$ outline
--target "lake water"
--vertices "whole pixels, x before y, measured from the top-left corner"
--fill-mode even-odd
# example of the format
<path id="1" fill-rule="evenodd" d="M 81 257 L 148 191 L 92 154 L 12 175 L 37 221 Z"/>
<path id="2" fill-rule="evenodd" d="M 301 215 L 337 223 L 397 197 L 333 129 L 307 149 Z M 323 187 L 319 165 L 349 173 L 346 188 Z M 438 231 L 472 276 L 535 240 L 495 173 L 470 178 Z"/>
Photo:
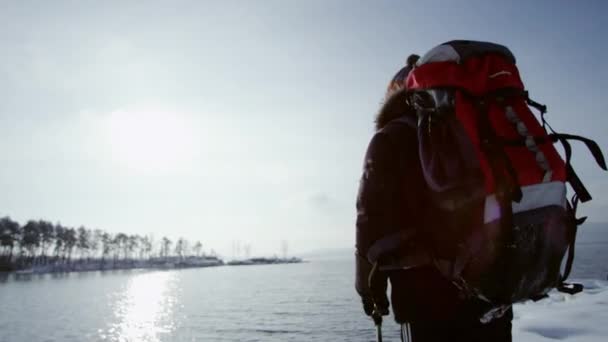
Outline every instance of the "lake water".
<path id="1" fill-rule="evenodd" d="M 224 267 L 167 271 L 129 271 L 77 273 L 58 275 L 13 275 L 0 277 L 0 342 L 32 341 L 286 341 L 376 341 L 373 325 L 362 313 L 359 300 L 353 289 L 353 261 L 346 255 L 339 257 L 312 258 L 308 263 L 280 265 Z M 576 278 L 606 278 L 608 271 L 608 229 L 582 231 L 579 237 L 576 264 L 572 275 Z M 398 341 L 398 327 L 388 317 L 384 328 L 385 340 Z"/>

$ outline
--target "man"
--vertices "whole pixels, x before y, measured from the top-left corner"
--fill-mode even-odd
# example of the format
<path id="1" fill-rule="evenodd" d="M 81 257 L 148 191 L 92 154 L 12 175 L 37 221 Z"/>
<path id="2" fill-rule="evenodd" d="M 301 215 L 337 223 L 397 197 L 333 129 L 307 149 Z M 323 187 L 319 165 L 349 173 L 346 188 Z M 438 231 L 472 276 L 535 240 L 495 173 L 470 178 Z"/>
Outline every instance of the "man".
<path id="1" fill-rule="evenodd" d="M 395 320 L 402 325 L 402 340 L 418 342 L 437 341 L 511 341 L 511 329 L 512 311 L 485 324 L 480 323 L 480 316 L 490 308 L 481 301 L 463 299 L 457 288 L 438 273 L 435 268 L 424 261 L 427 251 L 421 231 L 431 225 L 441 225 L 441 220 L 434 215 L 432 206 L 427 198 L 428 190 L 421 170 L 418 153 L 417 132 L 407 120 L 415 120 L 417 113 L 408 105 L 406 90 L 403 86 L 408 74 L 414 66 L 419 56 L 413 55 L 408 58 L 408 65 L 395 75 L 388 88 L 387 100 L 376 117 L 376 132 L 369 144 L 366 155 L 357 200 L 356 245 L 356 274 L 355 287 L 362 299 L 364 311 L 370 317 L 376 308 L 382 315 L 388 315 L 389 303 L 386 293 L 387 281 L 391 282 L 391 302 Z M 404 258 L 409 261 L 403 264 L 413 265 L 412 260 L 421 260 L 418 266 L 405 269 L 399 265 Z M 381 267 L 375 268 L 372 263 L 377 261 Z M 395 246 L 395 235 L 399 244 Z"/>

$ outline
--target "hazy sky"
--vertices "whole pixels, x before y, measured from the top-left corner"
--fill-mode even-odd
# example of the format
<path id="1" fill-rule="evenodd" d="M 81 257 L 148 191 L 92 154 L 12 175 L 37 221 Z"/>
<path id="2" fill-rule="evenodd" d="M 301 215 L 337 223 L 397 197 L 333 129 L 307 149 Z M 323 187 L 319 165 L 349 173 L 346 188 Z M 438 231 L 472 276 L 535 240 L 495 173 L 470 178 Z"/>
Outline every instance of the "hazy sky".
<path id="1" fill-rule="evenodd" d="M 593 136 L 608 153 L 608 53 L 605 23 L 608 1 L 276 1 L 0 1 L 0 216 L 8 215 L 21 222 L 41 218 L 68 225 L 176 238 L 200 239 L 204 245 L 229 257 L 233 239 L 252 244 L 254 254 L 279 253 L 281 240 L 288 240 L 292 252 L 331 247 L 348 247 L 354 244 L 355 199 L 364 151 L 373 131 L 373 119 L 389 79 L 403 64 L 408 53 L 421 53 L 442 42 L 454 39 L 492 40 L 509 46 L 516 55 L 523 79 L 535 99 L 549 106 L 549 119 L 555 129 Z M 575 163 L 596 199 L 582 210 L 594 221 L 608 221 L 608 174 L 600 173 L 585 150 L 577 144 Z"/>

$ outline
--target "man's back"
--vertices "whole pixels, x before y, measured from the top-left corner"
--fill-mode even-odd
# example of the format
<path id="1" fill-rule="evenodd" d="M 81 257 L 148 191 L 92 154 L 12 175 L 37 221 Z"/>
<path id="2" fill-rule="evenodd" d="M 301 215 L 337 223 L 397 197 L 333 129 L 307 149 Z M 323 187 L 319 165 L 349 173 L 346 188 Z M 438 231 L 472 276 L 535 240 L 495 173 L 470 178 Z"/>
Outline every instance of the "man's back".
<path id="1" fill-rule="evenodd" d="M 364 271 L 365 267 L 358 264 L 357 288 L 366 303 L 365 295 L 375 297 L 376 302 L 384 302 L 383 295 L 386 290 L 386 281 L 391 280 L 391 302 L 395 319 L 399 323 L 410 323 L 414 341 L 428 341 L 443 340 L 439 331 L 449 331 L 447 336 L 455 336 L 472 341 L 478 340 L 511 341 L 511 312 L 485 326 L 481 325 L 478 316 L 486 307 L 478 301 L 463 301 L 454 285 L 447 281 L 433 266 L 425 266 L 399 271 L 399 260 L 418 254 L 426 249 L 422 236 L 429 225 L 441 225 L 441 220 L 435 217 L 427 199 L 428 192 L 419 162 L 417 135 L 411 120 L 415 120 L 414 114 L 404 101 L 405 91 L 401 90 L 393 95 L 384 106 L 377 119 L 377 131 L 371 140 L 366 155 L 357 201 L 357 232 L 356 243 L 358 255 L 366 257 L 378 247 L 378 242 L 385 237 L 407 231 L 415 231 L 414 237 L 406 244 L 383 256 L 383 265 L 394 270 L 379 273 L 374 284 L 381 289 L 366 289 L 368 279 Z M 367 262 L 358 258 L 359 264 Z"/>

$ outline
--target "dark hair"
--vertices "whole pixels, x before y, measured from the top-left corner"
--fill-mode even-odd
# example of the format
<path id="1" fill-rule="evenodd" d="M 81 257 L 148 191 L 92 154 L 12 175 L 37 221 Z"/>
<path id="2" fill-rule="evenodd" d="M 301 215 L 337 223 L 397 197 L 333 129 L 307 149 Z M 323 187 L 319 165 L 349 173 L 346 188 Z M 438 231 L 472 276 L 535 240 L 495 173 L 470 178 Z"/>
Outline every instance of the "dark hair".
<path id="1" fill-rule="evenodd" d="M 408 67 L 409 66 L 411 67 L 419 60 L 420 56 L 416 54 L 412 54 L 410 55 L 409 55 L 406 62 Z"/>
<path id="2" fill-rule="evenodd" d="M 383 105 L 380 109 L 375 118 L 376 130 L 378 130 L 382 128 L 391 121 L 405 115 L 411 115 L 415 113 L 413 109 L 408 102 L 408 94 L 406 89 L 402 88 L 390 96 Z"/>

